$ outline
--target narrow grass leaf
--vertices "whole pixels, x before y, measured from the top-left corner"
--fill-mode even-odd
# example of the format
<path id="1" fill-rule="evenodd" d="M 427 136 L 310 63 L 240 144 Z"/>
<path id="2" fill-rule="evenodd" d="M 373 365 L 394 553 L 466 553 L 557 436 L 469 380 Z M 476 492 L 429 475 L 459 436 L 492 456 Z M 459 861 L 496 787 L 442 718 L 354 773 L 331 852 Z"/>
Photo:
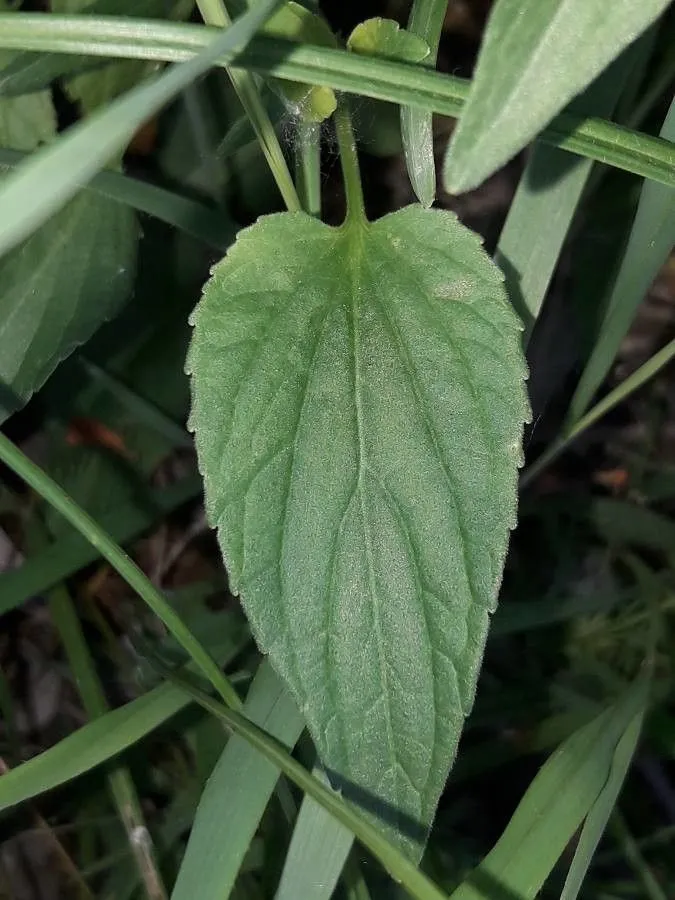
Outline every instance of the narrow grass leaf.
<path id="1" fill-rule="evenodd" d="M 407 170 L 414 192 L 423 206 L 428 207 L 434 202 L 436 191 L 436 177 L 432 112 L 404 105 L 401 109 L 401 130 Z M 436 65 L 438 51 L 444 18 L 447 10 L 447 0 L 414 0 L 408 22 L 408 30 L 426 40 L 430 50 L 429 56 L 424 60 L 424 64 L 432 67 Z"/>
<path id="2" fill-rule="evenodd" d="M 309 795 L 305 795 L 296 821 L 275 900 L 296 900 L 301 897 L 305 900 L 330 900 L 333 894 L 353 844 L 354 835 Z M 320 769 L 314 769 L 313 776 L 323 782 L 327 789 L 331 787 Z"/>
<path id="3" fill-rule="evenodd" d="M 457 118 L 468 94 L 470 81 L 424 68 L 324 47 L 308 47 L 262 36 L 253 40 L 237 57 L 237 66 L 288 81 L 320 84 L 330 88 L 404 105 L 409 105 Z M 197 25 L 128 20 L 109 17 L 61 17 L 36 14 L 0 15 L 0 47 L 66 53 L 83 53 L 106 57 L 149 59 L 177 62 L 191 59 L 213 39 L 214 31 Z M 591 117 L 580 117 L 562 113 L 538 136 L 541 141 L 671 186 L 675 186 L 675 148 L 671 142 Z M 218 65 L 228 65 L 234 54 L 224 54 Z"/>
<path id="4" fill-rule="evenodd" d="M 585 412 L 610 368 L 622 341 L 632 322 L 638 307 L 650 286 L 675 244 L 675 189 L 647 182 L 643 187 L 633 227 L 608 303 L 597 341 L 586 366 L 571 402 L 567 421 L 568 427 L 574 424 Z M 671 104 L 660 135 L 667 140 L 675 141 L 675 98 Z"/>
<path id="5" fill-rule="evenodd" d="M 0 780 L 0 810 L 6 809 L 61 785 L 110 760 L 138 742 L 186 706 L 191 698 L 183 691 L 170 684 L 164 684 L 126 705 L 110 712 L 86 725 L 54 746 L 2 776 Z"/>
<path id="6" fill-rule="evenodd" d="M 193 59 L 134 89 L 85 121 L 72 127 L 50 147 L 41 150 L 4 180 L 0 188 L 0 256 L 27 237 L 60 208 L 98 171 L 125 146 L 144 121 L 167 103 L 193 81 L 224 57 L 232 58 L 243 49 L 258 28 L 278 4 L 280 0 L 263 0 Z"/>
<path id="7" fill-rule="evenodd" d="M 638 4 L 631 0 L 616 0 L 608 17 L 605 0 L 496 0 L 483 40 L 468 102 L 450 144 L 444 166 L 445 183 L 449 192 L 460 193 L 476 187 L 525 146 L 626 47 L 653 23 L 669 4 L 669 0 L 645 0 Z"/>
<path id="8" fill-rule="evenodd" d="M 525 342 L 527 340 L 541 309 L 547 290 L 579 201 L 592 169 L 592 161 L 573 158 L 562 150 L 539 144 L 534 149 L 526 165 L 500 237 L 495 259 L 505 273 L 507 289 L 517 311 L 525 323 Z M 568 108 L 573 114 L 609 116 L 616 105 L 635 60 L 635 48 L 630 48 Z"/>
<path id="9" fill-rule="evenodd" d="M 607 781 L 593 804 L 585 821 L 561 895 L 559 900 L 576 900 L 587 872 L 622 788 L 636 748 L 649 700 L 649 678 L 643 677 L 636 682 L 636 700 L 634 708 L 624 723 L 624 730 L 618 741 Z"/>
<path id="10" fill-rule="evenodd" d="M 279 776 L 278 768 L 255 752 L 242 738 L 234 736 L 230 739 L 206 785 L 199 804 L 186 851 L 172 895 L 172 900 L 223 900 L 230 895 L 243 860 L 272 794 Z M 304 727 L 304 720 L 281 681 L 267 662 L 263 661 L 251 686 L 243 711 L 244 715 L 274 737 L 285 747 L 293 748 Z"/>
<path id="11" fill-rule="evenodd" d="M 642 679 L 637 679 L 618 701 L 572 735 L 555 751 L 534 779 L 497 844 L 463 884 L 452 893 L 450 900 L 534 900 L 571 839 L 589 814 L 611 776 L 618 745 L 637 712 L 644 708 L 644 687 Z"/>

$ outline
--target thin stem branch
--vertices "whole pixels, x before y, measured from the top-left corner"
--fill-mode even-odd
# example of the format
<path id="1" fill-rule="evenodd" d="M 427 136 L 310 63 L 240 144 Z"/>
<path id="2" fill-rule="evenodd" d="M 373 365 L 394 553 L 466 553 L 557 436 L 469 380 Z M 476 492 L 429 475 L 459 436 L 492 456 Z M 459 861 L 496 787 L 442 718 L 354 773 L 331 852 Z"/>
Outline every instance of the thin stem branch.
<path id="1" fill-rule="evenodd" d="M 248 72 L 227 67 L 226 70 L 255 132 L 262 150 L 284 201 L 289 211 L 301 210 L 300 200 L 273 125 L 261 99 L 259 91 L 252 75 Z M 205 24 L 222 28 L 230 27 L 232 20 L 222 0 L 197 0 L 197 5 Z"/>

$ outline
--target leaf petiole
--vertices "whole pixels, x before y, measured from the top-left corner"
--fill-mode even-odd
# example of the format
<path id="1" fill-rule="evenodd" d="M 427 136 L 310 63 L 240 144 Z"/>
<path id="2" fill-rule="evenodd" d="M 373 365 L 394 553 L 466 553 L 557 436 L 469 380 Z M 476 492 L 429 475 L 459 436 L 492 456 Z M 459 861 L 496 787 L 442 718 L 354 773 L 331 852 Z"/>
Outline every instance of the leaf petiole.
<path id="1" fill-rule="evenodd" d="M 335 124 L 345 188 L 347 210 L 343 228 L 355 224 L 366 224 L 367 222 L 357 151 L 349 109 L 346 98 L 342 97 L 339 102 L 335 115 Z"/>

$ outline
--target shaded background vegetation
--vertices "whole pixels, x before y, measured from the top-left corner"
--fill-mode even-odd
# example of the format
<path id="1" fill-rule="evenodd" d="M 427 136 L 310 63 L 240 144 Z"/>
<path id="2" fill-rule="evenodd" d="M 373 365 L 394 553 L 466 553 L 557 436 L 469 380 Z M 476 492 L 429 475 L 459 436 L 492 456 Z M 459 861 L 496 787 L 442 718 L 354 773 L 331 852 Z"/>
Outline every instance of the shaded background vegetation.
<path id="1" fill-rule="evenodd" d="M 675 396 L 672 370 L 667 370 L 586 434 L 560 460 L 523 491 L 519 527 L 514 537 L 475 705 L 436 822 L 424 864 L 439 882 L 450 889 L 498 838 L 543 759 L 639 666 L 653 605 L 662 613 L 657 672 L 661 703 L 649 720 L 637 759 L 583 895 L 590 898 L 649 898 L 650 877 L 675 897 L 675 872 L 670 841 L 675 838 L 675 712 L 673 705 L 675 572 Z M 42 391 L 3 429 L 52 473 L 85 508 L 113 526 L 154 582 L 164 588 L 191 625 L 246 683 L 258 660 L 237 603 L 230 595 L 213 536 L 205 527 L 191 441 L 183 428 L 190 398 L 182 367 L 189 334 L 187 319 L 217 253 L 146 217 L 134 295 L 122 314 L 57 371 Z M 0 610 L 4 611 L 0 640 L 0 757 L 8 768 L 51 745 L 86 721 L 65 650 L 69 625 L 59 612 L 63 591 L 74 600 L 109 705 L 117 705 L 137 695 L 156 678 L 143 659 L 144 641 L 176 660 L 178 652 L 107 564 L 89 561 L 62 523 L 4 470 L 0 492 Z M 641 185 L 636 177 L 602 170 L 581 204 L 529 351 L 534 419 L 526 437 L 529 460 L 556 434 L 596 324 L 600 303 L 623 248 Z M 127 169 L 139 177 L 192 194 L 220 210 L 224 220 L 242 225 L 282 204 L 223 72 L 207 78 L 138 135 L 126 156 Z M 97 896 L 132 897 L 138 885 L 123 829 L 108 799 L 103 773 L 97 772 L 0 821 L 0 895 L 20 899 L 77 896 L 79 879 Z M 201 788 L 226 739 L 218 725 L 192 710 L 155 734 L 127 759 L 169 883 L 177 870 Z M 369 213 L 374 217 L 413 201 L 400 151 L 397 109 L 362 99 L 354 105 Z M 648 292 L 603 391 L 618 383 L 675 333 L 675 262 L 672 257 Z M 439 189 L 438 204 L 453 209 L 493 250 L 525 161 L 520 157 L 477 190 L 456 198 Z M 455 0 L 449 4 L 438 66 L 445 71 L 470 77 L 489 4 L 488 0 Z M 271 806 L 241 876 L 264 897 L 273 895 L 289 836 Z M 369 14 L 406 19 L 406 2 L 324 0 L 322 10 L 342 36 Z M 321 160 L 326 219 L 337 222 L 343 206 L 337 151 L 327 129 Z M 672 95 L 672 83 L 648 108 L 641 128 L 657 134 Z M 662 64 L 674 37 L 672 14 L 657 42 L 644 81 Z M 79 108 L 59 85 L 53 89 L 62 127 L 79 117 Z M 289 155 L 296 138 L 296 122 L 270 98 Z M 435 122 L 439 159 L 452 128 L 450 119 Z M 561 885 L 553 878 L 546 894 L 554 898 Z M 311 763 L 311 748 L 300 745 L 299 756 Z M 12 572 L 24 556 L 31 567 Z M 365 864 L 377 886 L 377 867 Z M 396 890 L 383 882 L 381 897 Z"/>

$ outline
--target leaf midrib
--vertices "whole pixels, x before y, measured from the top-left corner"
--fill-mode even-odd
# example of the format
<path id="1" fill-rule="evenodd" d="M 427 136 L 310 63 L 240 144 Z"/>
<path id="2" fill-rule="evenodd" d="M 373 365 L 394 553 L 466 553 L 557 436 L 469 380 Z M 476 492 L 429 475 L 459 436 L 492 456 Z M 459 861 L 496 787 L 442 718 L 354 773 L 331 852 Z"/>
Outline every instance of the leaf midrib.
<path id="1" fill-rule="evenodd" d="M 376 583 L 372 543 L 363 487 L 363 479 L 368 468 L 366 444 L 364 436 L 364 419 L 361 386 L 362 381 L 360 360 L 359 331 L 359 307 L 361 301 L 358 288 L 359 281 L 363 283 L 362 269 L 365 250 L 365 230 L 354 227 L 346 231 L 344 245 L 349 274 L 348 292 L 350 305 L 347 314 L 352 341 L 352 359 L 354 383 L 354 399 L 355 421 L 358 439 L 358 478 L 357 482 L 368 571 L 368 577 L 372 604 L 374 631 L 378 650 L 377 654 L 381 692 L 384 702 L 384 715 L 390 759 L 400 766 L 390 708 L 390 695 L 379 610 L 379 592 Z M 397 782 L 399 777 L 395 764 L 389 766 Z M 372 233 L 370 225 L 367 230 Z M 399 817 L 396 809 L 397 822 Z"/>

